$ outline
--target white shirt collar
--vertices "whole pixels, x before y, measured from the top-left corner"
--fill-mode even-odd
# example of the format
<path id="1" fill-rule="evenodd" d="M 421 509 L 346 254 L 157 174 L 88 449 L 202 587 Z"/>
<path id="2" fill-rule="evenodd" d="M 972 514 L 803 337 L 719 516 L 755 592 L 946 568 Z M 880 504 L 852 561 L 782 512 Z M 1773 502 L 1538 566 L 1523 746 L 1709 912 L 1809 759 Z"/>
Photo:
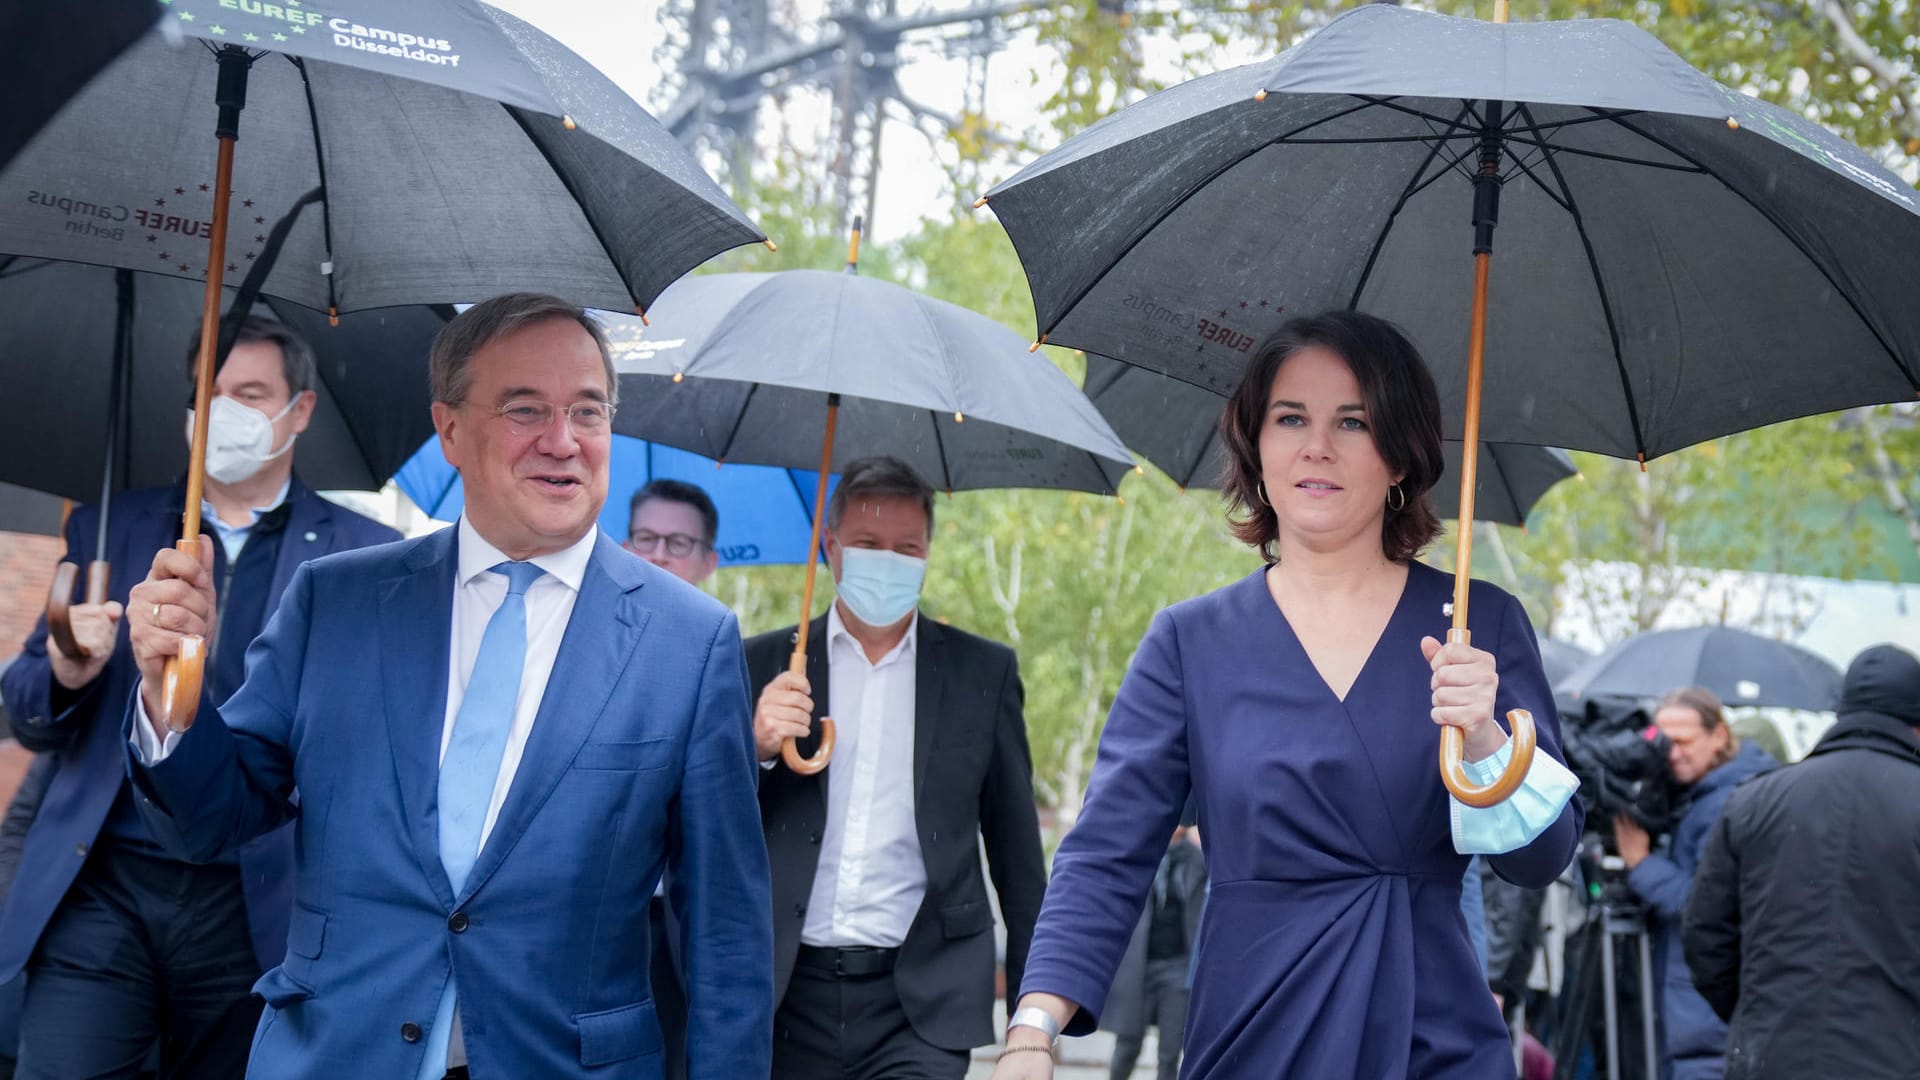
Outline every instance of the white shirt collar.
<path id="1" fill-rule="evenodd" d="M 458 548 L 457 586 L 464 586 L 481 574 L 510 558 L 480 535 L 463 513 L 458 522 Z M 597 525 L 574 544 L 562 550 L 535 557 L 529 561 L 578 594 L 582 586 L 585 572 L 598 537 Z"/>
<path id="2" fill-rule="evenodd" d="M 829 644 L 844 639 L 864 656 L 864 647 L 851 633 L 840 616 L 837 599 L 829 608 L 827 619 L 826 632 Z M 882 658 L 876 667 L 902 655 L 914 655 L 917 649 L 918 612 L 917 608 L 910 618 L 906 633 L 902 640 Z"/>

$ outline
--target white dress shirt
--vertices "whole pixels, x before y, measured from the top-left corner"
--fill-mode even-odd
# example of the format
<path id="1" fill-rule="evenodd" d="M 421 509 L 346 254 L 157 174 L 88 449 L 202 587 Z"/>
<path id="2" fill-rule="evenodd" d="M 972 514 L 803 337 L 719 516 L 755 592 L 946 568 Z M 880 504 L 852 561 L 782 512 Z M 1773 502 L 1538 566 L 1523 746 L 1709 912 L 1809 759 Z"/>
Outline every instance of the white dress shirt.
<path id="1" fill-rule="evenodd" d="M 598 534 L 596 529 L 567 549 L 529 560 L 546 572 L 532 583 L 525 597 L 527 645 L 520 689 L 500 768 L 481 833 L 482 846 L 494 825 L 520 763 Z M 458 559 L 453 589 L 447 701 L 439 752 L 443 757 L 488 623 L 507 593 L 506 576 L 488 571 L 509 558 L 480 536 L 463 515 L 458 524 Z M 133 740 L 141 761 L 149 766 L 165 759 L 177 745 L 181 735 L 170 731 L 157 747 L 151 724 L 136 694 L 137 722 L 133 724 Z"/>
<path id="2" fill-rule="evenodd" d="M 803 945 L 830 947 L 865 946 L 896 947 L 903 942 L 919 910 L 926 890 L 926 874 L 916 830 L 914 791 L 917 613 L 902 641 L 874 664 L 841 620 L 836 603 L 828 615 L 829 696 L 825 699 L 836 725 L 836 749 L 827 773 L 828 795 L 827 821 L 801 938 Z"/>

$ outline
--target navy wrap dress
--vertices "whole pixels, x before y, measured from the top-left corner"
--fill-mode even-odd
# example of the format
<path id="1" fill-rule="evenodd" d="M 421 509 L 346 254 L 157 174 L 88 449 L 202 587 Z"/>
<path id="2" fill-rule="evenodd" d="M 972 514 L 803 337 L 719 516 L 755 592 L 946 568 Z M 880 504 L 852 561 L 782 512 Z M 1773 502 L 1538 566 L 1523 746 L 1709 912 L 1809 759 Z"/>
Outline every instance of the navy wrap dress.
<path id="1" fill-rule="evenodd" d="M 1092 1030 L 1169 836 L 1190 789 L 1197 801 L 1211 889 L 1199 937 L 1182 1075 L 1186 1080 L 1256 1078 L 1477 1080 L 1514 1075 L 1507 1034 L 1479 968 L 1459 905 L 1467 858 L 1452 847 L 1448 797 L 1437 770 L 1438 730 L 1430 718 L 1430 670 L 1418 647 L 1422 635 L 1445 639 L 1452 578 L 1415 562 L 1397 607 L 1343 703 L 1321 677 L 1267 590 L 1263 572 L 1158 613 L 1113 703 L 1082 813 L 1058 851 L 1020 992 L 1055 993 L 1083 1006 L 1066 1030 L 1079 1035 Z M 1497 587 L 1474 581 L 1468 605 L 1473 644 L 1497 657 L 1499 717 L 1516 707 L 1532 711 L 1542 752 L 1562 761 L 1559 726 L 1532 629 L 1519 602 Z M 1577 798 L 1530 844 L 1490 860 L 1497 873 L 1516 884 L 1544 887 L 1574 855 L 1583 817 Z"/>

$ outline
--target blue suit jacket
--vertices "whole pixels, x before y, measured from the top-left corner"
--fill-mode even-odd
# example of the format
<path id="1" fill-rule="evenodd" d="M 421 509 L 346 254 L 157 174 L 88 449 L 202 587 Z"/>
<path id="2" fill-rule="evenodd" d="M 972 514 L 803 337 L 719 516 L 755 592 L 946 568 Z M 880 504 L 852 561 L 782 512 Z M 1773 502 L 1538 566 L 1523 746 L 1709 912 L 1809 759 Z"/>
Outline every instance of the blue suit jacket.
<path id="1" fill-rule="evenodd" d="M 50 697 L 52 681 L 43 617 L 0 682 L 18 739 L 30 749 L 54 754 L 56 769 L 22 853 L 20 865 L 0 919 L 0 982 L 13 977 L 24 965 L 95 842 L 125 775 L 121 723 L 128 694 L 138 677 L 124 629 L 105 669 L 77 700 L 56 715 Z M 290 511 L 268 593 L 269 614 L 301 562 L 331 553 L 398 540 L 398 532 L 312 494 L 296 478 L 288 494 Z M 110 518 L 108 558 L 114 569 L 109 597 L 124 604 L 130 588 L 145 579 L 156 550 L 172 546 L 179 534 L 183 486 L 128 491 L 115 497 Z M 257 958 L 263 970 L 278 964 L 284 953 L 292 893 L 292 833 L 282 830 L 240 850 L 246 905 Z M 66 526 L 67 560 L 83 564 L 92 556 L 99 510 L 91 505 L 74 510 Z"/>
<path id="2" fill-rule="evenodd" d="M 316 561 L 298 571 L 271 623 L 249 652 L 246 684 L 216 715 L 210 705 L 163 762 L 132 769 L 147 819 L 170 849 L 187 858 L 210 859 L 294 816 L 297 841 L 296 897 L 286 959 L 255 986 L 266 1001 L 248 1073 L 252 1078 L 415 1075 L 444 982 L 457 969 L 464 1042 L 474 1075 L 482 1077 L 659 1077 L 661 1041 L 649 985 L 648 900 L 664 866 L 673 868 L 669 898 L 680 918 L 689 1004 L 689 1076 L 716 1080 L 766 1076 L 770 1067 L 772 1001 L 770 887 L 755 793 L 757 775 L 741 646 L 735 618 L 712 599 L 599 537 L 510 792 L 461 894 L 454 894 L 439 861 L 436 813 L 438 757 L 444 723 L 457 529 L 416 540 Z"/>

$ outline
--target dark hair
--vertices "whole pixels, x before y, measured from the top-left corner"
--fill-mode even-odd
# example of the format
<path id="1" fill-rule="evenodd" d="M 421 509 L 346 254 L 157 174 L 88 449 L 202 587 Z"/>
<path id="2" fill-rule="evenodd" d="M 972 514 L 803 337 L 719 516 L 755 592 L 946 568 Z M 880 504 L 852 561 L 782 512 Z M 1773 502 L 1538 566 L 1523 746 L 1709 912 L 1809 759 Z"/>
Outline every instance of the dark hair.
<path id="1" fill-rule="evenodd" d="M 539 293 L 525 292 L 499 295 L 469 307 L 442 327 L 431 346 L 429 361 L 430 390 L 434 401 L 456 406 L 464 404 L 471 382 L 470 361 L 484 347 L 522 328 L 549 319 L 569 319 L 583 328 L 592 338 L 601 357 L 608 384 L 608 402 L 618 404 L 619 384 L 609 342 L 602 327 L 584 308 L 557 297 Z"/>
<path id="2" fill-rule="evenodd" d="M 1670 691 L 1660 699 L 1654 713 L 1670 708 L 1684 708 L 1695 712 L 1700 718 L 1704 732 L 1709 734 L 1722 727 L 1727 727 L 1728 741 L 1712 762 L 1714 768 L 1729 762 L 1741 748 L 1738 736 L 1727 723 L 1722 702 L 1713 692 L 1703 687 L 1694 686 Z"/>
<path id="3" fill-rule="evenodd" d="M 930 537 L 934 522 L 933 489 L 906 463 L 894 457 L 879 456 L 860 459 L 845 465 L 840 472 L 840 478 L 828 506 L 826 527 L 837 530 L 850 500 L 856 497 L 896 497 L 916 500 L 926 514 Z"/>
<path id="4" fill-rule="evenodd" d="M 630 500 L 629 519 L 647 502 L 655 498 L 688 505 L 697 511 L 702 519 L 705 540 L 710 547 L 717 539 L 719 517 L 716 506 L 710 496 L 698 485 L 670 478 L 660 478 L 651 481 L 635 492 Z"/>
<path id="5" fill-rule="evenodd" d="M 314 387 L 317 380 L 315 359 L 311 347 L 286 324 L 270 317 L 250 314 L 240 320 L 234 339 L 235 347 L 243 344 L 270 343 L 280 347 L 283 375 L 289 391 L 289 400 Z M 187 356 L 187 375 L 191 386 L 196 376 L 201 331 L 196 328 Z"/>
<path id="6" fill-rule="evenodd" d="M 1335 310 L 1290 320 L 1258 347 L 1241 381 L 1221 413 L 1220 431 L 1227 458 L 1221 484 L 1229 505 L 1229 520 L 1236 538 L 1258 549 L 1270 563 L 1279 559 L 1272 547 L 1278 536 L 1278 518 L 1263 496 L 1259 441 L 1264 426 L 1272 385 L 1281 365 L 1296 352 L 1311 346 L 1323 347 L 1343 358 L 1358 382 L 1376 447 L 1390 470 L 1404 475 L 1399 487 L 1406 500 L 1399 509 L 1389 508 L 1382 525 L 1382 552 L 1394 562 L 1412 559 L 1438 535 L 1441 525 L 1426 494 L 1444 473 L 1439 399 L 1434 379 L 1416 348 L 1395 325 L 1377 317 L 1353 311 Z"/>

